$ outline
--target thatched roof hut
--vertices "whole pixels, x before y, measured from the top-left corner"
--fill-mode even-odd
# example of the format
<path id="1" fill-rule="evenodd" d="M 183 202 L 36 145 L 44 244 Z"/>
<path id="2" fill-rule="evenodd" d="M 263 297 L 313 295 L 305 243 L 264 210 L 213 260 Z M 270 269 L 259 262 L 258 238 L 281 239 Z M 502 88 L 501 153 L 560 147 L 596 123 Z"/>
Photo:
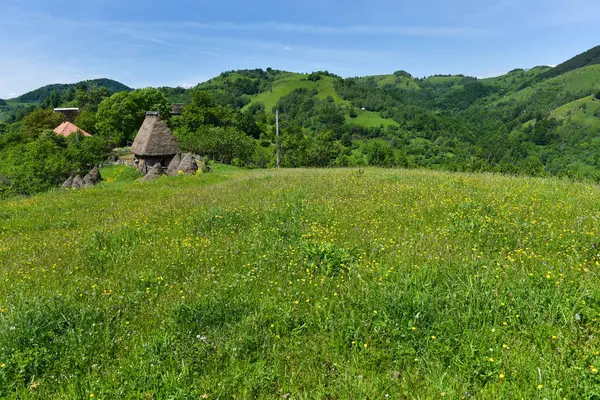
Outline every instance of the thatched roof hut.
<path id="1" fill-rule="evenodd" d="M 181 152 L 178 142 L 164 121 L 160 119 L 158 112 L 147 112 L 146 117 L 134 141 L 131 150 L 138 159 L 138 169 L 144 173 L 146 173 L 150 167 L 158 163 L 162 165 L 167 166 L 175 155 Z"/>

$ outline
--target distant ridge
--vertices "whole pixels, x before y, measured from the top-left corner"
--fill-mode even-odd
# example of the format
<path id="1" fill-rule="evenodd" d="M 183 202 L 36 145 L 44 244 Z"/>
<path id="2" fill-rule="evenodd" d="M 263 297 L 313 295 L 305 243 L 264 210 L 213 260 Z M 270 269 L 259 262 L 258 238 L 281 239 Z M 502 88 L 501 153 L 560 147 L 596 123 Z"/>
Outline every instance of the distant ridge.
<path id="1" fill-rule="evenodd" d="M 552 78 L 571 71 L 584 67 L 592 65 L 600 64 L 600 45 L 599 45 L 576 56 L 537 76 L 537 80 L 542 80 Z"/>
<path id="2" fill-rule="evenodd" d="M 87 80 L 71 84 L 51 84 L 26 93 L 14 99 L 20 102 L 31 103 L 42 103 L 54 92 L 63 93 L 70 89 L 78 86 L 84 84 L 90 87 L 105 87 L 109 92 L 111 94 L 123 91 L 132 91 L 133 89 L 117 81 L 105 78 L 101 78 L 101 79 Z"/>

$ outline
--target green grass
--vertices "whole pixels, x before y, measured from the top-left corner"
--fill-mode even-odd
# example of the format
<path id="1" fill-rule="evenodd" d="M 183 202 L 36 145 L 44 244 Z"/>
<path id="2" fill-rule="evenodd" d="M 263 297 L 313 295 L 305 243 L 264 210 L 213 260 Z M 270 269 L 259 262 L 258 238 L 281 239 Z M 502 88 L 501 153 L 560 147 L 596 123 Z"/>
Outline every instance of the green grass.
<path id="1" fill-rule="evenodd" d="M 463 398 L 492 399 L 593 398 L 600 393 L 598 319 L 600 315 L 599 186 L 559 180 L 400 170 L 274 170 L 250 171 L 217 167 L 215 173 L 164 178 L 148 183 L 124 179 L 79 191 L 56 191 L 33 197 L 0 201 L 0 399 L 118 398 L 151 399 L 270 399 Z M 105 177 L 128 176 L 129 172 L 116 168 L 101 171 Z"/>
<path id="2" fill-rule="evenodd" d="M 274 81 L 272 90 L 261 93 L 253 97 L 252 101 L 247 107 L 256 102 L 261 102 L 265 105 L 265 109 L 268 113 L 273 109 L 281 97 L 284 97 L 296 89 L 305 88 L 310 90 L 314 89 L 318 90 L 318 98 L 324 99 L 330 96 L 334 99 L 335 103 L 339 105 L 348 105 L 350 103 L 340 98 L 335 90 L 334 85 L 335 78 L 322 75 L 321 79 L 315 82 L 307 79 L 308 74 L 293 74 L 293 75 Z"/>
<path id="3" fill-rule="evenodd" d="M 377 112 L 366 111 L 366 110 L 355 109 L 357 116 L 356 118 L 352 118 L 348 115 L 346 115 L 346 123 L 353 123 L 365 127 L 378 127 L 382 125 L 385 127 L 392 125 L 398 126 L 399 125 L 395 120 L 382 118 Z"/>

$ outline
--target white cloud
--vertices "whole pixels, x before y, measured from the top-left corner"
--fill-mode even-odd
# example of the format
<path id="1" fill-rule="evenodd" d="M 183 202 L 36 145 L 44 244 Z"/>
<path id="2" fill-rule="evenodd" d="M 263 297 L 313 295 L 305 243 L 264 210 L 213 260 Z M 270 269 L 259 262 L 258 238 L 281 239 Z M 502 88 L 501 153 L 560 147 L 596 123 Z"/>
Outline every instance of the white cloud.
<path id="1" fill-rule="evenodd" d="M 284 50 L 288 51 L 292 49 L 291 48 L 290 46 L 284 46 L 283 49 Z"/>
<path id="2" fill-rule="evenodd" d="M 179 86 L 185 89 L 188 89 L 196 86 L 196 84 L 188 83 L 184 83 Z"/>

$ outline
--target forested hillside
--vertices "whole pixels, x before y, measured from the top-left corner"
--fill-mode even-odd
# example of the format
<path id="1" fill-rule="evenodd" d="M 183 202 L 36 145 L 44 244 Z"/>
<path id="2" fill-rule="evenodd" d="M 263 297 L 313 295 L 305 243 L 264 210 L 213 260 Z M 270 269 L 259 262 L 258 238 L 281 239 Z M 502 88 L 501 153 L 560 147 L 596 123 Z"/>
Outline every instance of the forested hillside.
<path id="1" fill-rule="evenodd" d="M 528 70 L 516 69 L 502 76 L 484 79 L 460 75 L 440 75 L 418 78 L 402 70 L 386 75 L 346 78 L 324 71 L 303 74 L 270 69 L 228 71 L 191 89 L 160 87 L 133 91 L 124 85 L 107 79 L 83 82 L 75 85 L 51 85 L 0 104 L 0 155 L 5 160 L 13 160 L 0 166 L 0 193 L 31 193 L 53 185 L 78 166 L 84 168 L 60 140 L 44 133 L 56 122 L 47 110 L 59 106 L 79 107 L 83 110 L 75 124 L 94 135 L 95 148 L 104 148 L 103 154 L 89 154 L 86 160 L 101 158 L 116 146 L 125 146 L 133 140 L 145 112 L 151 108 L 161 110 L 185 151 L 192 151 L 226 163 L 249 167 L 269 167 L 275 164 L 275 110 L 279 110 L 281 126 L 281 165 L 285 167 L 378 166 L 422 167 L 458 171 L 489 171 L 515 174 L 567 176 L 584 179 L 600 180 L 600 45 L 555 67 L 540 66 Z M 20 175 L 14 171 L 28 170 L 18 161 L 28 157 L 59 165 L 51 174 L 36 167 Z M 183 115 L 171 118 L 168 111 L 173 103 L 184 104 Z M 39 176 L 40 183 L 32 186 L 17 182 L 31 175 Z M 43 140 L 52 141 L 41 154 L 29 152 Z M 64 150 L 67 160 L 59 163 L 52 157 Z"/>

